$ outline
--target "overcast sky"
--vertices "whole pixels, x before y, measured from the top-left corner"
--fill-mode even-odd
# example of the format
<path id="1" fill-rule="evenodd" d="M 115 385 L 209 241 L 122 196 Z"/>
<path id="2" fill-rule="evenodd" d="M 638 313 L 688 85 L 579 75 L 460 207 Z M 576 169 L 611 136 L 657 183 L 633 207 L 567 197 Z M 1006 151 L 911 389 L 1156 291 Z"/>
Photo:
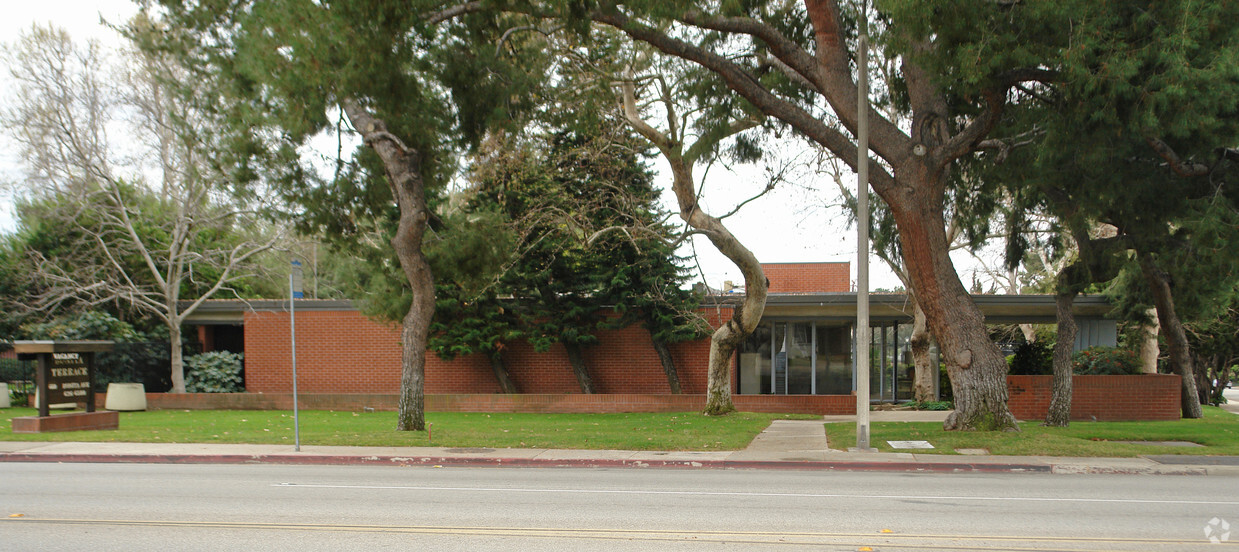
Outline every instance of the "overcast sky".
<path id="1" fill-rule="evenodd" d="M 855 280 L 856 250 L 855 229 L 845 228 L 839 208 L 827 209 L 826 205 L 838 201 L 835 186 L 828 178 L 801 171 L 793 183 L 787 183 L 748 205 L 725 221 L 730 230 L 764 262 L 852 262 L 852 279 Z M 122 22 L 137 11 L 129 0 L 55 0 L 11 1 L 0 19 L 0 40 L 9 45 L 34 23 L 51 23 L 67 29 L 75 39 L 96 38 L 113 45 L 118 42 L 115 33 L 100 24 L 101 18 L 110 22 Z M 703 203 L 709 212 L 718 215 L 731 211 L 735 205 L 760 191 L 766 180 L 761 170 L 731 172 L 715 167 L 704 187 Z M 740 272 L 703 238 L 697 237 L 696 251 L 702 270 L 711 286 L 720 287 L 724 279 L 742 283 Z M 0 138 L 0 179 L 11 183 L 19 178 L 14 150 L 6 138 Z M 871 288 L 891 288 L 899 285 L 898 280 L 875 258 L 871 267 Z M 12 232 L 15 226 L 11 198 L 0 197 L 0 233 Z M 663 198 L 666 208 L 674 209 L 674 196 L 667 190 Z M 669 188 L 671 179 L 660 175 L 656 181 L 660 187 Z M 850 174 L 851 188 L 855 188 L 855 177 Z M 682 253 L 689 254 L 693 250 L 687 247 Z"/>
<path id="2" fill-rule="evenodd" d="M 97 39 L 113 43 L 117 42 L 116 33 L 100 24 L 101 18 L 111 22 L 122 22 L 136 12 L 136 5 L 126 0 L 7 0 L 0 18 L 0 42 L 9 45 L 17 41 L 20 34 L 29 30 L 35 23 L 44 24 L 52 23 L 68 30 L 73 37 L 80 40 Z M 0 181 L 13 182 L 21 178 L 16 168 L 19 161 L 14 148 L 6 136 L 0 136 Z M 15 226 L 11 197 L 0 195 L 0 232 L 8 233 L 13 231 Z M 8 70 L 7 65 L 0 80 L 0 94 L 5 98 L 11 97 L 8 85 Z"/>

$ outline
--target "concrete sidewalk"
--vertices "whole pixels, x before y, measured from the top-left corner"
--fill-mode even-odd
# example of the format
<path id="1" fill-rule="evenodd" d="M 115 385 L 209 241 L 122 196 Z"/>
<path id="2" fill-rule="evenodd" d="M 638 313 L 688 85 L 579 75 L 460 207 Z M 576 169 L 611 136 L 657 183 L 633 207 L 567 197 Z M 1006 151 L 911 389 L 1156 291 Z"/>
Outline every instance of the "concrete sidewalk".
<path id="1" fill-rule="evenodd" d="M 908 452 L 886 453 L 861 453 L 830 449 L 821 420 L 776 420 L 744 450 L 715 452 L 458 448 L 430 447 L 366 447 L 302 446 L 299 452 L 291 445 L 48 442 L 0 442 L 0 462 L 162 463 L 199 464 L 207 463 L 256 464 L 440 466 L 651 468 L 778 469 L 961 473 L 1030 472 L 1065 474 L 1239 475 L 1239 457 L 1153 456 L 1134 458 L 1076 458 L 942 455 Z M 873 412 L 872 421 L 942 421 L 945 412 Z M 852 422 L 853 417 L 829 417 L 832 422 Z"/>

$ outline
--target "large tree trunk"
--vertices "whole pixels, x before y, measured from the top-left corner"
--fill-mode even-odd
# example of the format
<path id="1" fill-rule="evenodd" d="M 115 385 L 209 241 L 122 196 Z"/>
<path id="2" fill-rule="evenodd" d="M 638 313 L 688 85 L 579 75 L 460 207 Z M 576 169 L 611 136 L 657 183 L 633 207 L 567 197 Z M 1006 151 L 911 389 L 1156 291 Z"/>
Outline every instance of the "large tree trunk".
<path id="1" fill-rule="evenodd" d="M 487 355 L 494 374 L 502 393 L 507 394 L 517 394 L 519 392 L 515 384 L 512 380 L 503 360 L 501 352 L 497 350 Z"/>
<path id="2" fill-rule="evenodd" d="M 1197 370 L 1201 375 L 1198 379 L 1198 387 L 1201 391 L 1201 400 L 1202 404 L 1218 405 L 1224 402 L 1223 393 L 1230 380 L 1227 368 L 1231 364 L 1224 360 L 1224 355 L 1215 354 L 1207 357 L 1196 357 L 1195 366 Z"/>
<path id="3" fill-rule="evenodd" d="M 1142 373 L 1151 374 L 1156 374 L 1158 369 L 1158 359 L 1160 354 L 1159 333 L 1160 327 L 1158 322 L 1156 308 L 1148 310 L 1148 312 L 1151 322 L 1147 324 L 1142 324 L 1140 328 L 1142 336 L 1139 353 Z"/>
<path id="4" fill-rule="evenodd" d="M 1172 371 L 1181 377 L 1181 405 L 1183 417 L 1193 419 L 1201 418 L 1203 413 L 1198 396 L 1190 349 L 1184 328 L 1176 312 L 1167 275 L 1158 267 L 1148 253 L 1138 251 L 1140 266 L 1152 293 L 1162 332 L 1165 338 Z"/>
<path id="5" fill-rule="evenodd" d="M 708 215 L 696 208 L 695 200 L 686 208 L 684 196 L 677 190 L 681 205 L 681 215 L 695 228 L 702 230 L 716 247 L 740 268 L 745 279 L 746 289 L 743 303 L 735 309 L 732 316 L 712 334 L 709 357 L 706 407 L 703 412 L 708 415 L 723 415 L 735 410 L 732 398 L 732 358 L 736 350 L 746 337 L 751 334 L 760 322 L 767 296 L 768 284 L 757 258 L 731 234 L 718 219 Z"/>
<path id="6" fill-rule="evenodd" d="M 672 168 L 673 181 L 672 186 L 679 208 L 679 215 L 690 227 L 706 236 L 718 250 L 739 268 L 745 280 L 746 289 L 742 305 L 733 311 L 733 317 L 712 333 L 707 376 L 707 399 L 704 411 L 705 415 L 722 415 L 735 411 L 731 388 L 732 380 L 732 358 L 738 346 L 759 325 L 764 309 L 769 284 L 758 260 L 723 224 L 720 219 L 710 215 L 701 208 L 693 175 L 693 167 L 697 157 L 685 158 L 683 142 L 668 138 L 643 121 L 635 106 L 635 96 L 630 82 L 625 85 L 623 97 L 625 116 L 631 126 L 658 147 Z"/>
<path id="7" fill-rule="evenodd" d="M 375 117 L 350 98 L 342 103 L 352 125 L 361 133 L 364 140 L 382 159 L 400 214 L 397 231 L 391 242 L 411 288 L 412 298 L 410 309 L 404 318 L 401 336 L 402 356 L 401 386 L 398 404 L 397 431 L 425 431 L 424 404 L 424 372 L 429 330 L 435 307 L 433 275 L 428 261 L 421 248 L 430 214 L 427 206 L 419 152 L 406 146 L 388 131 L 383 121 Z"/>
<path id="8" fill-rule="evenodd" d="M 1212 384 L 1210 380 L 1210 371 L 1208 361 L 1198 355 L 1193 354 L 1193 362 L 1197 393 L 1198 395 L 1197 399 L 1202 405 L 1211 404 L 1209 399 L 1212 392 Z"/>
<path id="9" fill-rule="evenodd" d="M 707 403 L 703 413 L 707 415 L 722 415 L 735 411 L 734 403 L 732 399 L 732 356 L 739 345 L 748 334 L 743 329 L 744 323 L 735 316 L 712 333 L 709 353 L 707 395 Z"/>
<path id="10" fill-rule="evenodd" d="M 666 376 L 671 394 L 682 394 L 682 392 L 677 369 L 670 351 L 666 343 L 661 340 L 651 336 L 651 343 L 659 358 Z"/>
<path id="11" fill-rule="evenodd" d="M 580 387 L 582 393 L 589 394 L 595 393 L 595 389 L 586 364 L 581 346 L 575 343 L 564 343 L 564 344 L 572 369 Z"/>
<path id="12" fill-rule="evenodd" d="M 172 387 L 170 393 L 185 393 L 184 369 L 182 341 L 182 330 L 179 323 L 168 324 L 169 332 L 169 341 L 171 360 L 171 379 Z"/>
<path id="13" fill-rule="evenodd" d="M 936 339 L 947 366 L 955 401 L 955 410 L 944 423 L 945 430 L 1019 430 L 1016 421 L 1007 406 L 1006 363 L 1002 353 L 989 337 L 983 316 L 960 281 L 948 255 L 949 248 L 941 205 L 943 194 L 935 190 L 941 183 L 929 182 L 912 187 L 899 187 L 903 192 L 884 196 L 899 228 L 904 262 L 919 303 L 924 310 L 930 330 Z M 934 171 L 927 167 L 906 168 L 907 176 L 929 180 L 942 178 L 941 174 L 927 174 Z"/>
<path id="14" fill-rule="evenodd" d="M 928 330 L 926 317 L 918 302 L 914 300 L 913 305 L 914 315 L 912 333 L 910 339 L 910 347 L 915 369 L 914 374 L 914 399 L 919 402 L 930 402 L 938 399 L 935 393 L 935 384 L 939 374 L 938 366 L 931 362 L 930 352 L 931 346 L 931 336 Z"/>
<path id="15" fill-rule="evenodd" d="M 1067 427 L 1070 421 L 1073 395 L 1073 381 L 1072 352 L 1078 329 L 1072 311 L 1075 293 L 1071 291 L 1060 292 L 1056 296 L 1057 339 L 1053 353 L 1053 373 L 1051 399 L 1044 425 L 1054 427 Z"/>

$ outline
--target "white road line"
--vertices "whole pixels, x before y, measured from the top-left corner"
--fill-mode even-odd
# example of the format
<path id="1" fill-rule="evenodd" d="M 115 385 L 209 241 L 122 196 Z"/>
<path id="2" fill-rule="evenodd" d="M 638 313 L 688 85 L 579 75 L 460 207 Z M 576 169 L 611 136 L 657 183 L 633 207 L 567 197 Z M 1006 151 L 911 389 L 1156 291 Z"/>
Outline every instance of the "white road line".
<path id="1" fill-rule="evenodd" d="M 900 495 L 873 495 L 826 493 L 775 493 L 753 492 L 684 491 L 593 489 L 554 489 L 463 487 L 341 485 L 318 484 L 280 483 L 270 485 L 274 487 L 336 489 L 389 490 L 518 493 L 599 494 L 708 496 L 808 498 L 830 498 L 896 500 L 956 500 L 979 501 L 1112 503 L 1141 504 L 1208 505 L 1239 506 L 1239 501 L 1166 500 L 1057 497 L 1000 497 L 966 496 Z"/>

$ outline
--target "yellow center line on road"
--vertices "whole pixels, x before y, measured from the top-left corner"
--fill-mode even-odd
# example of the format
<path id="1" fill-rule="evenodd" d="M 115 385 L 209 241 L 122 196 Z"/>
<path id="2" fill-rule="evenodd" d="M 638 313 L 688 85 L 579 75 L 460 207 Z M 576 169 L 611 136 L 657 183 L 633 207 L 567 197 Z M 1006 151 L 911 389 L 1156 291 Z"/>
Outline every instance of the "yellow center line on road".
<path id="1" fill-rule="evenodd" d="M 813 499 L 906 500 L 1029 502 L 1104 503 L 1146 505 L 1192 505 L 1215 506 L 1239 506 L 1239 500 L 1188 500 L 1075 497 L 968 496 L 964 495 L 922 495 L 764 492 L 742 491 L 692 491 L 670 490 L 537 488 L 507 487 L 412 486 L 380 485 L 352 485 L 289 483 L 270 484 L 274 488 L 297 489 L 333 489 L 356 490 L 472 492 L 486 493 L 579 494 L 723 497 L 747 497 Z"/>
<path id="2" fill-rule="evenodd" d="M 204 529 L 305 531 L 442 535 L 493 537 L 690 542 L 764 545 L 878 547 L 887 550 L 961 550 L 977 551 L 992 550 L 1038 552 L 1050 551 L 1071 552 L 1087 552 L 1101 550 L 1124 552 L 1145 552 L 1158 549 L 1177 550 L 1208 544 L 1199 540 L 980 535 L 958 535 L 879 533 L 777 532 L 566 528 L 544 527 L 538 528 L 464 526 L 420 526 L 208 521 L 42 518 L 25 516 L 0 522 L 72 525 L 86 525 Z M 1219 543 L 1224 546 L 1239 547 L 1238 543 Z"/>

